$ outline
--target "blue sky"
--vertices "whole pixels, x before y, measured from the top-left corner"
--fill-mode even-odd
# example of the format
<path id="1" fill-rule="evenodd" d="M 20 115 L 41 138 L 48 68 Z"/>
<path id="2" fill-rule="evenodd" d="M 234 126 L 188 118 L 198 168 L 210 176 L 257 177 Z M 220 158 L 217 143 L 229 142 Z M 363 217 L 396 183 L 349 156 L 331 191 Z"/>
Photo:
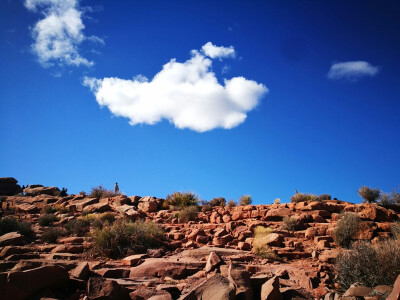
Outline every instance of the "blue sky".
<path id="1" fill-rule="evenodd" d="M 68 188 L 72 194 L 101 184 L 110 189 L 117 180 L 122 191 L 129 195 L 164 197 L 174 191 L 193 191 L 203 199 L 221 196 L 237 200 L 242 194 L 251 194 L 255 204 L 271 203 L 276 197 L 287 203 L 295 190 L 310 193 L 330 193 L 334 197 L 353 202 L 360 201 L 356 191 L 362 184 L 388 191 L 400 185 L 400 57 L 400 5 L 398 1 L 220 1 L 164 1 L 22 0 L 0 2 L 0 157 L 0 176 L 14 176 L 22 184 L 41 184 Z M 210 41 L 213 49 L 201 48 Z M 169 62 L 170 72 L 162 70 Z M 62 46 L 55 51 L 54 42 Z"/>

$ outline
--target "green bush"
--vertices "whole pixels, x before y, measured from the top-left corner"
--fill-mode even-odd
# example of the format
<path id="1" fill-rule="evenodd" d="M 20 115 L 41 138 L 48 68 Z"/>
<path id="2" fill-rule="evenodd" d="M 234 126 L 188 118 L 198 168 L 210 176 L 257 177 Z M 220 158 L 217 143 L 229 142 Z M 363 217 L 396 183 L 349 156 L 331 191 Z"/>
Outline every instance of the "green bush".
<path id="1" fill-rule="evenodd" d="M 391 227 L 391 232 L 393 235 L 395 239 L 399 239 L 400 241 L 400 221 L 396 221 L 398 222 L 393 223 Z"/>
<path id="2" fill-rule="evenodd" d="M 65 228 L 69 234 L 73 234 L 79 236 L 84 236 L 90 229 L 90 221 L 86 218 L 79 217 L 81 218 L 74 219 L 68 222 L 65 226 Z"/>
<path id="3" fill-rule="evenodd" d="M 163 234 L 162 228 L 157 224 L 150 222 L 144 222 L 140 221 L 134 223 L 123 220 L 119 220 L 111 225 L 106 225 L 101 229 L 95 229 L 93 234 L 94 250 L 103 255 L 113 258 L 120 258 L 131 253 L 142 253 L 147 251 L 147 249 L 160 247 Z"/>
<path id="4" fill-rule="evenodd" d="M 91 188 L 91 193 L 90 191 L 89 197 L 98 198 L 98 199 L 102 198 L 113 197 L 119 195 L 119 193 L 114 193 L 114 191 L 108 190 L 101 185 L 99 185 L 99 186 Z"/>
<path id="5" fill-rule="evenodd" d="M 267 240 L 267 236 L 271 233 L 273 233 L 273 229 L 269 228 L 270 227 L 257 226 L 254 230 L 253 251 L 258 257 L 265 259 L 279 260 L 279 256 L 275 253 L 275 251 L 266 245 Z"/>
<path id="6" fill-rule="evenodd" d="M 252 199 L 250 195 L 242 195 L 239 199 L 239 205 L 243 206 L 248 205 L 250 205 L 252 203 Z"/>
<path id="7" fill-rule="evenodd" d="M 49 228 L 43 231 L 41 238 L 42 242 L 52 243 L 56 243 L 58 238 L 64 235 L 64 231 L 62 229 L 58 228 Z"/>
<path id="8" fill-rule="evenodd" d="M 51 206 L 46 206 L 44 209 L 44 213 L 49 214 L 54 214 L 57 210 Z"/>
<path id="9" fill-rule="evenodd" d="M 104 212 L 106 213 L 101 214 L 99 218 L 102 222 L 106 222 L 110 224 L 114 223 L 115 219 L 115 215 L 114 214 L 109 212 Z"/>
<path id="10" fill-rule="evenodd" d="M 54 214 L 50 213 L 46 213 L 39 217 L 38 222 L 40 226 L 53 226 L 53 223 L 57 221 L 58 221 L 58 219 Z"/>
<path id="11" fill-rule="evenodd" d="M 365 286 L 372 287 L 379 285 L 393 285 L 400 271 L 400 246 L 399 241 L 389 239 L 374 245 L 367 242 L 360 242 L 354 243 L 350 251 L 344 251 L 337 257 L 336 262 L 337 279 L 342 290 L 346 290 L 354 283 L 358 282 Z"/>
<path id="12" fill-rule="evenodd" d="M 287 216 L 283 218 L 282 225 L 282 229 L 291 232 L 295 231 L 298 229 L 298 225 L 299 223 L 298 219 L 288 216 Z"/>
<path id="13" fill-rule="evenodd" d="M 353 240 L 354 235 L 358 232 L 361 220 L 356 213 L 347 212 L 340 214 L 334 233 L 334 238 L 336 243 L 342 247 L 349 248 Z"/>
<path id="14" fill-rule="evenodd" d="M 363 200 L 363 202 L 374 203 L 377 201 L 380 196 L 380 191 L 378 188 L 372 189 L 366 186 L 362 186 L 358 191 L 358 193 Z"/>
<path id="15" fill-rule="evenodd" d="M 182 209 L 179 213 L 179 221 L 185 223 L 190 222 L 188 221 L 193 221 L 197 218 L 198 214 L 198 210 L 197 206 L 190 206 Z"/>
<path id="16" fill-rule="evenodd" d="M 33 233 L 30 223 L 25 221 L 19 221 L 13 217 L 9 216 L 0 219 L 0 235 L 2 235 L 11 232 L 18 232 L 23 235 L 26 236 L 31 236 Z"/>
<path id="17" fill-rule="evenodd" d="M 315 201 L 321 201 L 319 202 L 326 200 L 331 200 L 332 198 L 330 194 L 323 194 L 315 196 L 314 202 Z"/>
<path id="18" fill-rule="evenodd" d="M 292 203 L 304 202 L 311 201 L 318 201 L 331 200 L 332 198 L 330 194 L 324 194 L 318 195 L 303 193 L 298 193 L 296 192 L 290 199 Z"/>
<path id="19" fill-rule="evenodd" d="M 214 198 L 208 202 L 209 205 L 213 207 L 219 206 L 221 207 L 225 207 L 226 203 L 226 199 L 223 197 L 216 197 L 218 198 Z"/>
<path id="20" fill-rule="evenodd" d="M 183 192 L 185 193 L 179 192 L 175 192 L 167 196 L 165 201 L 168 206 L 179 207 L 195 206 L 198 205 L 199 197 L 193 193 L 189 192 Z"/>
<path id="21" fill-rule="evenodd" d="M 237 206 L 237 203 L 232 199 L 230 200 L 229 200 L 226 206 L 229 208 L 232 208 Z"/>

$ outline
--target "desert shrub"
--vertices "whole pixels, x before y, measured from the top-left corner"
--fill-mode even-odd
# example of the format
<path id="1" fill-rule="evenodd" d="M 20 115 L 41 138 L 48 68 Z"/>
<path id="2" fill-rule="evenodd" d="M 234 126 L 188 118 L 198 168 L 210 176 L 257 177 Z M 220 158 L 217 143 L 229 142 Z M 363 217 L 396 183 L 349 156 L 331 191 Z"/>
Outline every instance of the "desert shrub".
<path id="1" fill-rule="evenodd" d="M 123 220 L 119 220 L 111 225 L 106 225 L 101 229 L 96 229 L 93 234 L 94 250 L 103 255 L 113 258 L 119 258 L 130 253 L 141 253 L 145 252 L 150 248 L 156 248 L 160 246 L 162 238 L 163 232 L 161 227 L 155 223 L 138 221 L 134 223 Z"/>
<path id="2" fill-rule="evenodd" d="M 58 228 L 49 228 L 43 231 L 41 238 L 42 242 L 52 243 L 56 243 L 58 238 L 64 235 L 64 231 L 62 229 Z"/>
<path id="3" fill-rule="evenodd" d="M 316 196 L 312 194 L 301 193 L 297 193 L 291 197 L 290 200 L 292 203 L 296 203 L 301 202 L 311 201 L 315 200 Z"/>
<path id="4" fill-rule="evenodd" d="M 0 235 L 2 235 L 11 232 L 18 232 L 23 235 L 27 236 L 31 236 L 33 233 L 30 223 L 25 221 L 19 221 L 13 217 L 9 216 L 0 219 Z"/>
<path id="5" fill-rule="evenodd" d="M 232 199 L 230 200 L 229 200 L 226 206 L 229 208 L 232 208 L 237 206 L 237 203 Z"/>
<path id="6" fill-rule="evenodd" d="M 81 218 L 74 219 L 68 222 L 65 226 L 65 228 L 69 234 L 73 234 L 78 236 L 82 236 L 86 234 L 90 229 L 90 226 L 91 222 L 87 219 L 81 217 Z"/>
<path id="7" fill-rule="evenodd" d="M 101 214 L 99 218 L 102 222 L 108 222 L 110 224 L 114 223 L 115 219 L 115 215 L 111 213 L 107 212 L 106 212 L 102 214 Z"/>
<path id="8" fill-rule="evenodd" d="M 239 205 L 243 206 L 248 205 L 250 205 L 252 203 L 252 199 L 250 195 L 242 195 L 239 199 Z"/>
<path id="9" fill-rule="evenodd" d="M 336 243 L 342 247 L 349 248 L 353 240 L 353 236 L 358 232 L 361 220 L 356 213 L 346 212 L 340 215 L 334 233 L 334 238 Z"/>
<path id="10" fill-rule="evenodd" d="M 68 196 L 68 192 L 67 194 L 68 189 L 64 187 L 63 187 L 59 194 L 60 197 L 64 197 Z"/>
<path id="11" fill-rule="evenodd" d="M 38 222 L 40 226 L 53 226 L 53 223 L 57 221 L 58 221 L 58 219 L 54 214 L 50 213 L 46 213 L 39 217 Z"/>
<path id="12" fill-rule="evenodd" d="M 84 191 L 80 191 L 79 194 L 80 195 L 84 197 L 88 196 L 86 195 L 88 194 Z"/>
<path id="13" fill-rule="evenodd" d="M 330 194 L 323 194 L 315 196 L 314 201 L 318 201 L 331 200 L 332 198 Z"/>
<path id="14" fill-rule="evenodd" d="M 225 207 L 226 203 L 226 199 L 223 197 L 216 197 L 218 198 L 214 198 L 208 202 L 209 205 L 213 207 L 217 206 L 224 207 Z"/>
<path id="15" fill-rule="evenodd" d="M 56 205 L 55 207 L 56 211 L 60 212 L 62 214 L 66 214 L 70 211 L 69 210 L 67 207 L 60 205 Z"/>
<path id="16" fill-rule="evenodd" d="M 267 245 L 266 246 L 267 236 L 274 231 L 270 228 L 269 227 L 257 226 L 254 230 L 253 250 L 255 254 L 261 258 L 265 259 L 269 259 L 278 260 L 279 256 Z"/>
<path id="17" fill-rule="evenodd" d="M 114 193 L 114 191 L 108 190 L 101 185 L 99 185 L 99 186 L 91 188 L 91 193 L 90 191 L 89 197 L 98 198 L 98 199 L 102 198 L 113 197 L 117 195 L 118 195 L 118 193 Z"/>
<path id="18" fill-rule="evenodd" d="M 380 191 L 377 187 L 373 189 L 366 186 L 362 186 L 358 191 L 358 193 L 363 200 L 363 202 L 374 203 L 377 201 L 380 195 Z"/>
<path id="19" fill-rule="evenodd" d="M 276 198 L 274 201 L 274 204 L 280 204 L 281 203 L 280 198 Z"/>
<path id="20" fill-rule="evenodd" d="M 396 204 L 395 200 L 393 199 L 391 194 L 383 192 L 381 192 L 379 198 L 378 204 L 381 206 L 385 207 L 389 207 Z"/>
<path id="21" fill-rule="evenodd" d="M 201 207 L 201 211 L 203 212 L 207 212 L 212 211 L 213 207 L 207 203 L 207 204 L 202 205 Z"/>
<path id="22" fill-rule="evenodd" d="M 44 211 L 45 214 L 53 214 L 57 211 L 54 207 L 50 206 L 46 206 L 43 211 Z"/>
<path id="23" fill-rule="evenodd" d="M 282 225 L 282 229 L 291 232 L 296 231 L 298 228 L 298 219 L 288 216 L 287 216 L 283 218 Z"/>
<path id="24" fill-rule="evenodd" d="M 393 223 L 391 227 L 391 232 L 395 239 L 400 239 L 400 223 L 398 220 L 397 222 Z"/>
<path id="25" fill-rule="evenodd" d="M 351 284 L 358 282 L 365 286 L 372 287 L 379 285 L 393 285 L 400 271 L 400 246 L 399 241 L 389 239 L 374 245 L 368 242 L 360 242 L 354 243 L 350 251 L 341 252 L 336 260 L 337 278 L 338 282 L 343 290 L 347 290 Z"/>
<path id="26" fill-rule="evenodd" d="M 190 221 L 194 221 L 198 215 L 198 210 L 197 206 L 190 206 L 182 209 L 179 213 L 179 221 L 185 223 Z"/>
<path id="27" fill-rule="evenodd" d="M 198 196 L 193 193 L 189 192 L 175 192 L 167 196 L 165 201 L 167 205 L 175 207 L 178 207 L 195 206 L 197 205 L 199 200 Z"/>

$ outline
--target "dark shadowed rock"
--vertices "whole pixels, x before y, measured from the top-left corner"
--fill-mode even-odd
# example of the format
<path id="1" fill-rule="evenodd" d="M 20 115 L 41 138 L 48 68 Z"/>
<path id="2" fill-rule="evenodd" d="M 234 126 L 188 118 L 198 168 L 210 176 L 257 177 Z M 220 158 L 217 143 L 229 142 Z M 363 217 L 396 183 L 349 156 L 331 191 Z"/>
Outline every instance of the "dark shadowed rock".
<path id="1" fill-rule="evenodd" d="M 26 196 L 34 196 L 43 195 L 58 196 L 60 193 L 60 189 L 56 187 L 36 187 L 34 188 L 28 188 L 24 189 L 24 192 Z"/>
<path id="2" fill-rule="evenodd" d="M 12 245 L 15 246 L 19 246 L 24 244 L 23 236 L 17 232 L 10 232 L 0 236 L 0 247 L 8 246 Z"/>
<path id="3" fill-rule="evenodd" d="M 44 289 L 61 288 L 65 288 L 68 284 L 69 277 L 67 269 L 60 266 L 45 266 L 24 271 L 11 272 L 8 276 L 8 282 L 6 288 L 6 294 L 4 299 L 19 299 L 27 298 L 35 293 Z"/>
<path id="4" fill-rule="evenodd" d="M 125 300 L 130 300 L 129 292 L 127 289 L 121 286 L 116 282 L 112 280 L 108 280 L 104 278 L 100 277 L 92 277 L 88 280 L 87 287 L 87 299 L 94 300 L 120 300 L 118 299 Z"/>
<path id="5" fill-rule="evenodd" d="M 17 184 L 18 182 L 15 178 L 9 177 L 3 177 L 1 178 L 0 179 L 0 195 L 8 196 L 12 196 L 22 192 L 21 186 Z"/>

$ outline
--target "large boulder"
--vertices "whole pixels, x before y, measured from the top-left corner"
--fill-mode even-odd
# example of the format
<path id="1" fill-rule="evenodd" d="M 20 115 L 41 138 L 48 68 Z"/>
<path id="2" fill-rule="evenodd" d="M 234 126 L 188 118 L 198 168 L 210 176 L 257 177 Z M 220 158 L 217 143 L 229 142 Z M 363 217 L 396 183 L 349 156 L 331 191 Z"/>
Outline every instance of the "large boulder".
<path id="1" fill-rule="evenodd" d="M 237 299 L 253 300 L 253 291 L 251 283 L 250 274 L 248 271 L 235 267 L 231 265 L 229 266 L 228 273 L 228 278 L 233 284 L 235 288 L 236 298 Z"/>
<path id="2" fill-rule="evenodd" d="M 0 236 L 0 247 L 10 246 L 11 245 L 15 246 L 19 246 L 24 244 L 24 240 L 22 235 L 17 232 L 10 232 Z"/>
<path id="3" fill-rule="evenodd" d="M 129 291 L 125 288 L 121 286 L 116 282 L 112 280 L 108 280 L 104 278 L 100 277 L 92 277 L 88 280 L 87 287 L 87 299 L 92 300 L 101 300 L 105 299 L 110 300 L 117 300 L 121 299 L 122 300 L 127 300 L 131 299 L 129 295 Z"/>
<path id="4" fill-rule="evenodd" d="M 262 285 L 261 298 L 263 300 L 279 300 L 283 299 L 279 289 L 279 278 L 275 276 Z"/>
<path id="5" fill-rule="evenodd" d="M 196 287 L 187 294 L 179 298 L 182 300 L 231 300 L 235 299 L 235 288 L 233 284 L 225 277 L 221 275 L 217 274 L 212 277 L 208 279 L 203 283 Z"/>
<path id="6" fill-rule="evenodd" d="M 38 292 L 45 289 L 59 288 L 63 288 L 67 287 L 69 279 L 68 271 L 64 267 L 58 266 L 44 266 L 33 269 L 22 271 L 10 272 L 8 275 L 7 282 L 5 289 L 4 299 L 26 299 Z"/>
<path id="7" fill-rule="evenodd" d="M 42 195 L 59 196 L 60 192 L 60 189 L 56 187 L 36 187 L 34 188 L 25 188 L 24 191 L 25 195 L 28 196 L 35 196 Z"/>
<path id="8" fill-rule="evenodd" d="M 396 280 L 394 284 L 392 292 L 390 293 L 386 299 L 389 300 L 400 300 L 400 275 L 399 275 Z"/>
<path id="9" fill-rule="evenodd" d="M 0 195 L 10 196 L 15 195 L 22 192 L 21 186 L 17 184 L 18 182 L 15 178 L 11 177 L 3 177 L 1 178 L 0 179 Z"/>
<path id="10" fill-rule="evenodd" d="M 158 202 L 156 198 L 148 196 L 141 198 L 138 205 L 138 209 L 144 212 L 148 213 L 157 211 L 158 207 Z"/>

